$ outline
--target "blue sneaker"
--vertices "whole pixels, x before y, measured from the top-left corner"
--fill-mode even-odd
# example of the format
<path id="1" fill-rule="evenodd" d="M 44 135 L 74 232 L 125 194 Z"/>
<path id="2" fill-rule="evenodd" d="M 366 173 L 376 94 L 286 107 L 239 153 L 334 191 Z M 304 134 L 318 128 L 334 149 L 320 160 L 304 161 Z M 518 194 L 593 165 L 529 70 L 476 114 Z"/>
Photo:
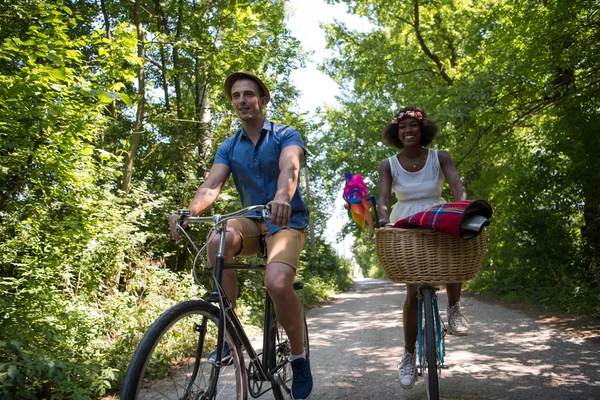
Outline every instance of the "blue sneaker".
<path id="1" fill-rule="evenodd" d="M 221 362 L 225 365 L 227 365 L 230 361 L 232 357 L 231 356 L 230 350 L 227 342 L 225 341 L 223 348 L 222 357 Z M 217 349 L 215 348 L 207 357 L 207 363 L 212 364 L 215 362 Z"/>
<path id="2" fill-rule="evenodd" d="M 309 398 L 313 387 L 313 381 L 310 366 L 309 358 L 307 356 L 306 359 L 302 358 L 292 361 L 291 365 L 293 373 L 293 379 L 291 391 L 291 398 L 294 400 L 305 400 Z"/>

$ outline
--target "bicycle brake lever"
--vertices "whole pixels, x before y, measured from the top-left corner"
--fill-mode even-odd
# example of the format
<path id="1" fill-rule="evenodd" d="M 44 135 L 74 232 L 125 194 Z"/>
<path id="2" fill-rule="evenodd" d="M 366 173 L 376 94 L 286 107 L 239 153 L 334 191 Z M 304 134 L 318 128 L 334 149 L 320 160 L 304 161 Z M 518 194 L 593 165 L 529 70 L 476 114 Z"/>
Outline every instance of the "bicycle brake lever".
<path id="1" fill-rule="evenodd" d="M 177 213 L 177 215 L 181 216 L 182 217 L 187 217 L 191 216 L 191 210 L 187 209 L 179 209 Z"/>
<path id="2" fill-rule="evenodd" d="M 270 220 L 271 216 L 271 210 L 270 206 L 268 206 L 262 210 L 262 218 L 266 220 Z"/>
<path id="3" fill-rule="evenodd" d="M 177 224 L 178 229 L 179 229 L 185 232 L 187 228 L 190 228 L 188 226 L 184 226 L 184 222 L 185 223 L 187 218 L 191 216 L 191 210 L 187 209 L 179 209 L 176 214 L 179 215 L 179 220 Z"/>

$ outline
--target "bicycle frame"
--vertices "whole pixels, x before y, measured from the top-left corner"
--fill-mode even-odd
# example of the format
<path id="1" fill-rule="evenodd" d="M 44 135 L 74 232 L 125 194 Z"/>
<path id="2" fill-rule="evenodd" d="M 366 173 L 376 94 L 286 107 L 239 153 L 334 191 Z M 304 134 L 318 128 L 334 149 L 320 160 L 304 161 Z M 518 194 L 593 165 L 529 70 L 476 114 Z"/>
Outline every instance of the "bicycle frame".
<path id="1" fill-rule="evenodd" d="M 214 397 L 222 362 L 223 345 L 225 340 L 226 322 L 232 326 L 236 337 L 245 349 L 250 359 L 250 364 L 256 368 L 258 379 L 263 382 L 267 381 L 278 380 L 278 384 L 289 391 L 286 385 L 279 379 L 277 372 L 284 364 L 278 365 L 271 371 L 267 368 L 271 350 L 268 345 L 269 341 L 276 330 L 271 329 L 271 316 L 274 311 L 268 291 L 265 296 L 265 305 L 262 360 L 259 360 L 258 354 L 254 348 L 232 306 L 231 302 L 227 297 L 221 286 L 224 269 L 245 270 L 264 270 L 265 265 L 255 266 L 244 264 L 225 264 L 225 246 L 227 226 L 227 221 L 231 216 L 223 216 L 217 215 L 211 218 L 187 217 L 181 210 L 180 213 L 185 221 L 192 223 L 213 221 L 217 226 L 216 232 L 220 237 L 214 270 L 214 279 L 211 295 L 205 300 L 212 303 L 219 303 L 219 316 L 216 355 L 216 360 L 213 366 L 215 377 L 211 386 L 207 391 L 208 398 Z M 198 352 L 203 348 L 204 335 L 207 321 L 203 318 L 202 325 L 199 329 Z M 195 381 L 200 361 L 201 354 L 197 355 L 190 385 Z M 266 206 L 254 206 L 247 208 L 248 212 L 257 211 L 263 211 L 263 217 L 268 218 L 264 211 Z M 258 393 L 259 397 L 271 388 Z M 193 244 L 188 235 L 184 234 L 188 241 Z"/>

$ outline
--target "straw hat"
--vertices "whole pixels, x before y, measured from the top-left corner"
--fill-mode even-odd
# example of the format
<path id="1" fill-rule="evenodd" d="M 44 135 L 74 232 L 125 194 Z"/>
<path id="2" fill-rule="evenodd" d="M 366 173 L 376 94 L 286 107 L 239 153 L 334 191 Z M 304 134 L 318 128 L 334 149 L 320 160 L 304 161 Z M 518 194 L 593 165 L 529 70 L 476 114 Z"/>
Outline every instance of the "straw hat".
<path id="1" fill-rule="evenodd" d="M 266 105 L 270 100 L 270 93 L 267 87 L 262 80 L 252 73 L 243 71 L 231 73 L 226 79 L 224 85 L 225 94 L 230 101 L 232 100 L 231 89 L 233 84 L 236 80 L 243 79 L 248 79 L 253 80 L 259 84 L 262 89 L 264 93 L 265 101 Z"/>

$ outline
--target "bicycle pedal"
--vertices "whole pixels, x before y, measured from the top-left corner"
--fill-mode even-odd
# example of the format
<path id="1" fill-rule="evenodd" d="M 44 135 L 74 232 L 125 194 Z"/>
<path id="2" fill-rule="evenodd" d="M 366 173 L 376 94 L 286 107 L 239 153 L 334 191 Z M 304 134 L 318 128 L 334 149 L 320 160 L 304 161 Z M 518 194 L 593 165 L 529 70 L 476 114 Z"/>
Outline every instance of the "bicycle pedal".
<path id="1" fill-rule="evenodd" d="M 230 358 L 224 361 L 216 361 L 212 363 L 213 366 L 219 368 L 221 368 L 233 364 L 233 358 Z"/>
<path id="2" fill-rule="evenodd" d="M 290 394 L 291 390 L 287 386 L 284 381 L 281 377 L 279 373 L 274 373 L 273 376 L 273 381 L 282 388 L 284 389 L 287 394 Z"/>

